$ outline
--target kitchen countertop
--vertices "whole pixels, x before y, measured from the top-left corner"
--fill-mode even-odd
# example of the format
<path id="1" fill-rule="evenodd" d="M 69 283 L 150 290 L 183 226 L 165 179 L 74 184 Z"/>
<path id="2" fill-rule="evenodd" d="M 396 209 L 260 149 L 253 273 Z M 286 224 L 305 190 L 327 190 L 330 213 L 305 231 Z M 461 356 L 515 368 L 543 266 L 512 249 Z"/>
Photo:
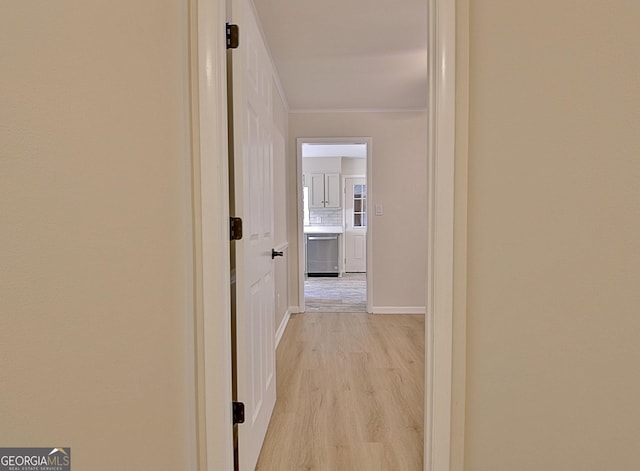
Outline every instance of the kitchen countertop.
<path id="1" fill-rule="evenodd" d="M 308 226 L 304 226 L 304 234 L 341 234 L 345 231 L 342 226 L 323 226 L 312 225 Z"/>

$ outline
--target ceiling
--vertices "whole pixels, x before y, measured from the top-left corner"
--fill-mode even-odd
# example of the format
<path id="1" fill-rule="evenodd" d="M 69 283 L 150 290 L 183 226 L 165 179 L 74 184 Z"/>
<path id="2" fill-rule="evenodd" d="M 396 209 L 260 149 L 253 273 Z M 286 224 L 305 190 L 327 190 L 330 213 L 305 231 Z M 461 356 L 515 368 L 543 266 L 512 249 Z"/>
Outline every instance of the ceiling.
<path id="1" fill-rule="evenodd" d="M 426 108 L 427 86 L 427 0 L 257 0 L 253 0 L 289 106 L 290 111 L 349 110 L 413 110 Z"/>

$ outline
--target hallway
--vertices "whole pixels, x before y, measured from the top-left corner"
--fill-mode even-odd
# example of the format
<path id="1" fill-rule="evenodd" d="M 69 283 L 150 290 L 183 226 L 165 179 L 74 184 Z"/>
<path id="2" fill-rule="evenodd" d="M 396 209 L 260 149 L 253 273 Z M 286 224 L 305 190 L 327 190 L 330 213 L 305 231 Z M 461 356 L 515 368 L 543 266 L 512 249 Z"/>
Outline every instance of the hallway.
<path id="1" fill-rule="evenodd" d="M 277 378 L 278 398 L 257 467 L 258 471 L 277 471 L 287 469 L 299 469 L 337 471 L 414 471 L 422 468 L 423 458 L 424 350 L 424 315 L 372 315 L 361 313 L 308 313 L 292 315 L 277 352 Z"/>

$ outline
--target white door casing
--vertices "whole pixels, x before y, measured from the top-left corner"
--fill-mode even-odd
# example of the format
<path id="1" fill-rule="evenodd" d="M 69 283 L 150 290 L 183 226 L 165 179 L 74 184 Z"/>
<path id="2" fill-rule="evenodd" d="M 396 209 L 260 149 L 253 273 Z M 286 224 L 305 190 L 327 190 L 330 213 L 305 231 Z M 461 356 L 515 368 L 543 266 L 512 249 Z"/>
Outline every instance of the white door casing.
<path id="1" fill-rule="evenodd" d="M 226 7 L 224 0 L 191 0 L 189 4 L 190 18 L 191 47 L 192 143 L 194 260 L 195 339 L 197 348 L 194 353 L 197 382 L 196 414 L 197 452 L 197 463 L 187 469 L 202 471 L 233 471 L 233 433 L 231 408 L 232 394 L 231 350 L 229 217 L 229 190 L 227 120 L 227 91 L 225 35 Z"/>
<path id="2" fill-rule="evenodd" d="M 454 178 L 456 111 L 456 0 L 428 0 L 428 156 L 428 188 L 427 205 L 428 211 L 427 313 L 425 325 L 425 384 L 424 471 L 449 471 L 451 462 L 453 309 L 454 243 Z M 456 407 L 464 409 L 464 404 L 458 403 Z"/>
<path id="3" fill-rule="evenodd" d="M 236 276 L 237 302 L 236 306 L 237 398 L 245 404 L 245 423 L 238 425 L 238 443 L 240 471 L 254 471 L 275 403 L 276 395 L 274 322 L 274 279 L 271 252 L 274 245 L 273 222 L 273 181 L 271 128 L 272 124 L 272 67 L 249 0 L 232 0 L 232 21 L 240 27 L 240 47 L 232 52 L 235 214 L 243 219 L 243 235 L 241 240 L 236 242 Z"/>
<path id="4" fill-rule="evenodd" d="M 356 178 L 348 177 L 344 179 L 345 181 L 345 266 L 344 271 L 354 273 L 366 273 L 366 254 L 367 212 L 368 210 L 366 192 L 366 178 Z"/>

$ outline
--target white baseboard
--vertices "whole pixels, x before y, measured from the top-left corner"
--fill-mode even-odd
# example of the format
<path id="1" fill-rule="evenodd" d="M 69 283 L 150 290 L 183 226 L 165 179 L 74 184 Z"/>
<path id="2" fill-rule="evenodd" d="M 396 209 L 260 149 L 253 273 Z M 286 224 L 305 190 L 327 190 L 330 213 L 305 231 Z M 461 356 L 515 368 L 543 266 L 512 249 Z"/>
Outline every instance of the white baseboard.
<path id="1" fill-rule="evenodd" d="M 426 314 L 426 306 L 416 306 L 418 307 L 410 306 L 403 306 L 399 307 L 387 306 L 375 306 L 371 309 L 373 314 L 422 314 L 422 315 Z"/>
<path id="2" fill-rule="evenodd" d="M 277 330 L 275 334 L 275 347 L 277 348 L 290 318 L 290 316 L 292 312 L 292 308 L 290 307 L 285 313 L 280 325 Z"/>

